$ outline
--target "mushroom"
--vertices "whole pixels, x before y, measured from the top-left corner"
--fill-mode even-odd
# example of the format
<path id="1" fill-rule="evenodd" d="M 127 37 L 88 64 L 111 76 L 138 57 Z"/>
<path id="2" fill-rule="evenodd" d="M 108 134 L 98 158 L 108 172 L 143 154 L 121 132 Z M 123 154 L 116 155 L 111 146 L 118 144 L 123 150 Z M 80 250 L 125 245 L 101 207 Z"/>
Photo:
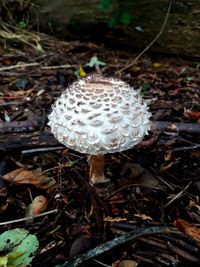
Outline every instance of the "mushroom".
<path id="1" fill-rule="evenodd" d="M 151 116 L 146 103 L 143 103 L 142 99 L 138 92 L 133 89 L 130 85 L 119 79 L 113 78 L 108 78 L 92 74 L 86 77 L 82 78 L 75 82 L 66 89 L 56 101 L 49 116 L 49 124 L 51 131 L 58 140 L 67 147 L 73 150 L 90 155 L 89 162 L 90 167 L 89 178 L 91 184 L 104 183 L 110 181 L 104 175 L 104 154 L 123 151 L 133 147 L 141 141 L 150 128 L 150 124 L 149 117 Z"/>

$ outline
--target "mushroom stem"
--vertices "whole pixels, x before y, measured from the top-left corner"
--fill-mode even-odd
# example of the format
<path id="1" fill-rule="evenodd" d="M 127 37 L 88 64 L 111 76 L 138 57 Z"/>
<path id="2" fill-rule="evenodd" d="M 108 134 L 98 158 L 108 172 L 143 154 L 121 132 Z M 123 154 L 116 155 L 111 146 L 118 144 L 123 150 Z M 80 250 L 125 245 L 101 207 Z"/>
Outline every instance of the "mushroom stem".
<path id="1" fill-rule="evenodd" d="M 110 181 L 110 179 L 105 178 L 104 173 L 104 163 L 105 163 L 104 159 L 104 155 L 90 155 L 89 160 L 90 171 L 89 172 L 89 180 L 91 184 L 93 184 L 106 183 Z"/>

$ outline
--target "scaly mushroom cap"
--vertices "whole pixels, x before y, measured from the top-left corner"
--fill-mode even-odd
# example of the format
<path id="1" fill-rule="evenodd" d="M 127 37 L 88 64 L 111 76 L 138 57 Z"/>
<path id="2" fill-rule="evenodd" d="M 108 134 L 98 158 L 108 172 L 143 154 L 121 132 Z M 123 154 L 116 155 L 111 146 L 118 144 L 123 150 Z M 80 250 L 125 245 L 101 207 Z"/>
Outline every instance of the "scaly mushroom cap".
<path id="1" fill-rule="evenodd" d="M 111 153 L 117 152 L 129 149 L 139 143 L 150 128 L 149 116 L 151 115 L 148 111 L 147 105 L 142 100 L 137 91 L 136 91 L 126 83 L 118 79 L 101 77 L 96 75 L 91 75 L 87 77 L 80 79 L 67 88 L 57 100 L 53 106 L 52 112 L 49 116 L 49 125 L 54 136 L 63 144 L 67 147 L 76 151 L 93 155 Z"/>

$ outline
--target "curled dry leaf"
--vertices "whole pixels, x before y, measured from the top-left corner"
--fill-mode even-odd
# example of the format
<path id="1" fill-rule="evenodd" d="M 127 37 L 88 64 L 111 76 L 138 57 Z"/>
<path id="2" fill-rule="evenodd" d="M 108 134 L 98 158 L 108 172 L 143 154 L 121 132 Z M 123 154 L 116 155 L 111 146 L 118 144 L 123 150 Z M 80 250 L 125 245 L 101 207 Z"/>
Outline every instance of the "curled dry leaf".
<path id="1" fill-rule="evenodd" d="M 27 170 L 23 168 L 20 168 L 3 175 L 3 179 L 15 184 L 31 184 L 37 187 L 37 188 L 46 189 L 50 188 L 51 187 L 55 184 L 55 180 L 52 178 L 45 175 L 44 172 L 39 171 L 41 170 Z"/>
<path id="2" fill-rule="evenodd" d="M 178 219 L 174 221 L 174 225 L 182 232 L 189 235 L 195 239 L 196 241 L 200 242 L 200 228 L 197 227 L 190 223 L 186 222 L 187 221 L 180 219 Z"/>
<path id="3" fill-rule="evenodd" d="M 25 214 L 25 217 L 30 217 L 30 216 L 32 217 L 36 215 L 40 214 L 45 211 L 48 203 L 47 199 L 44 196 L 40 195 L 42 196 L 37 196 L 33 201 L 28 207 Z"/>
<path id="4" fill-rule="evenodd" d="M 187 110 L 185 113 L 185 114 L 188 118 L 193 119 L 197 121 L 197 123 L 200 123 L 200 112 L 199 111 L 195 111 Z"/>
<path id="5" fill-rule="evenodd" d="M 92 244 L 92 239 L 90 238 L 88 238 L 84 235 L 81 236 L 76 239 L 75 240 L 72 245 L 69 253 L 70 256 L 75 256 L 91 248 Z"/>

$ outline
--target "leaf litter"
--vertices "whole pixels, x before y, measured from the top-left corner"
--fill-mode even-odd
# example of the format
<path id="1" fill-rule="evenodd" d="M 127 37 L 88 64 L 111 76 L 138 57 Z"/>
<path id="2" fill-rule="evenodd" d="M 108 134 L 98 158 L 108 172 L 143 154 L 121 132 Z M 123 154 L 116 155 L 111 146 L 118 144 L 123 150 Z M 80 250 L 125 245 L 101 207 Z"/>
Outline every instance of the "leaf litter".
<path id="1" fill-rule="evenodd" d="M 0 32 L 1 36 L 12 39 L 6 51 L 1 42 L 0 74 L 1 78 L 0 107 L 0 161 L 0 201 L 1 233 L 13 228 L 24 228 L 37 236 L 40 246 L 32 262 L 32 266 L 143 266 L 199 266 L 200 262 L 199 252 L 200 246 L 199 235 L 200 213 L 199 205 L 200 179 L 200 170 L 199 149 L 200 131 L 199 120 L 200 78 L 197 64 L 183 59 L 146 55 L 130 68 L 120 73 L 121 69 L 137 56 L 131 51 L 114 49 L 96 44 L 76 41 L 66 42 L 38 33 L 27 34 L 25 38 L 7 25 Z M 68 84 L 76 80 L 80 76 L 96 71 L 109 76 L 119 73 L 121 78 L 140 90 L 149 105 L 156 126 L 141 144 L 131 150 L 106 156 L 106 172 L 112 183 L 108 188 L 94 188 L 88 182 L 88 166 L 86 156 L 67 149 L 57 142 L 51 134 L 47 125 L 47 118 L 52 104 Z M 13 225 L 8 223 L 13 220 L 17 220 Z M 16 43 L 24 49 L 17 49 Z M 21 221 L 24 217 L 28 216 L 27 220 Z M 35 205 L 39 198 L 39 206 Z M 33 217 L 40 213 L 41 217 Z"/>

